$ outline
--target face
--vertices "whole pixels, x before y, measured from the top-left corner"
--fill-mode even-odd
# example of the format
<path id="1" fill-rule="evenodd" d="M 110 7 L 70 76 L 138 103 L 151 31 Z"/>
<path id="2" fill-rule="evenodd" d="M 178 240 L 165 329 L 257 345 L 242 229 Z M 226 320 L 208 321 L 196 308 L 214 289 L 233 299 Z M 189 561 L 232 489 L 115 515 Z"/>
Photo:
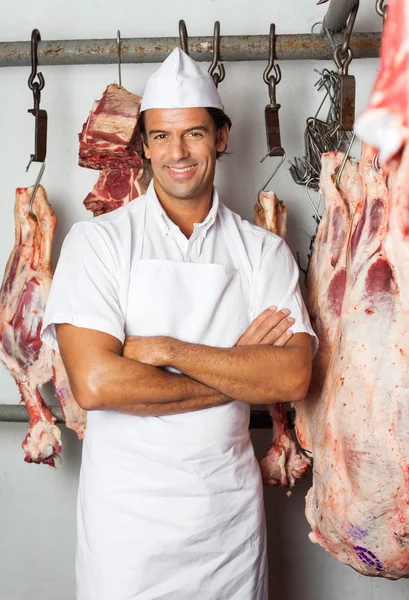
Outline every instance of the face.
<path id="1" fill-rule="evenodd" d="M 158 194 L 165 193 L 168 197 L 183 200 L 198 199 L 211 192 L 213 185 L 217 152 L 223 152 L 227 146 L 228 130 L 227 124 L 217 133 L 212 119 L 208 112 L 205 108 L 182 108 L 180 109 L 148 109 L 145 114 L 146 143 L 144 150 L 146 158 L 150 159 L 155 181 L 155 188 Z"/>

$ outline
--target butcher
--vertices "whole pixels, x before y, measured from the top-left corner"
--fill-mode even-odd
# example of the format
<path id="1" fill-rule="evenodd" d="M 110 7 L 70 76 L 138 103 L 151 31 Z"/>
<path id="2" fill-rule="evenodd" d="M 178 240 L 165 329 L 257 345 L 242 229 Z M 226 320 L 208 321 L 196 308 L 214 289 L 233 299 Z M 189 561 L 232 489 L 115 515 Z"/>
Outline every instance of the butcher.
<path id="1" fill-rule="evenodd" d="M 266 538 L 261 476 L 249 435 L 250 405 L 264 403 L 302 401 L 309 385 L 312 357 L 317 343 L 298 287 L 298 270 L 289 248 L 280 238 L 248 222 L 222 204 L 214 187 L 216 160 L 225 151 L 231 124 L 211 76 L 180 49 L 175 49 L 148 81 L 142 101 L 140 123 L 146 159 L 151 163 L 153 178 L 146 195 L 109 213 L 74 225 L 65 239 L 52 284 L 42 329 L 42 340 L 61 353 L 77 403 L 89 413 L 83 448 L 78 497 L 76 569 L 77 600 L 268 600 Z"/>

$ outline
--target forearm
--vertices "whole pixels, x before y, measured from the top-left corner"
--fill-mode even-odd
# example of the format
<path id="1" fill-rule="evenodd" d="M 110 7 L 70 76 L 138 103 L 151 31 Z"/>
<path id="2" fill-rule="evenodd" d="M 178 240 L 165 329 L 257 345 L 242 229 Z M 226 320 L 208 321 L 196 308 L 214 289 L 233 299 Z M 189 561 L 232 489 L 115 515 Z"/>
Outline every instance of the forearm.
<path id="1" fill-rule="evenodd" d="M 171 340 L 169 347 L 168 365 L 174 367 L 189 376 L 211 387 L 232 398 L 255 404 L 264 403 L 295 401 L 302 399 L 306 394 L 311 368 L 310 360 L 303 360 L 299 347 L 251 346 L 243 346 L 231 348 L 218 348 Z"/>
<path id="2" fill-rule="evenodd" d="M 206 409 L 228 403 L 231 399 L 216 391 L 206 396 L 197 397 L 189 399 L 172 402 L 156 403 L 137 403 L 133 404 L 130 411 L 124 411 L 140 416 L 162 416 L 178 414 Z M 123 411 L 120 409 L 114 409 L 116 410 Z"/>
<path id="3" fill-rule="evenodd" d="M 198 410 L 225 403 L 231 400 L 219 392 L 203 384 L 193 380 L 189 376 L 170 373 L 161 368 L 149 366 L 113 353 L 110 357 L 100 363 L 100 368 L 94 367 L 88 379 L 88 385 L 80 391 L 82 402 L 88 410 L 96 409 L 101 410 L 113 410 L 121 412 L 148 415 L 157 415 L 174 414 L 191 410 Z"/>

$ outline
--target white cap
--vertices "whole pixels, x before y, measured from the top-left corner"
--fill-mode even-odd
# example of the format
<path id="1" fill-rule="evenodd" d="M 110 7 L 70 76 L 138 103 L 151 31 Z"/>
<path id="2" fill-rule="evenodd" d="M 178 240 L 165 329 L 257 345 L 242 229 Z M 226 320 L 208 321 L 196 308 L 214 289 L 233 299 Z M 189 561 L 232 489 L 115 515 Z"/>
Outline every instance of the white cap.
<path id="1" fill-rule="evenodd" d="M 154 74 L 148 79 L 143 96 L 140 112 L 153 108 L 180 108 L 211 107 L 224 110 L 221 98 L 211 76 L 204 70 L 180 48 L 176 48 L 168 57 Z"/>

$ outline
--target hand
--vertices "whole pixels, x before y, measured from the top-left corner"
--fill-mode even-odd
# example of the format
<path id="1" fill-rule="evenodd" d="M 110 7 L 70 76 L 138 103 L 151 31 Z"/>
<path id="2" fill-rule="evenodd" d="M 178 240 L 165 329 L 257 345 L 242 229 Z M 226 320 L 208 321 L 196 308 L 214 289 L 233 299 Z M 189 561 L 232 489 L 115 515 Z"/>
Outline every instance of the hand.
<path id="1" fill-rule="evenodd" d="M 249 345 L 271 345 L 283 347 L 288 342 L 292 335 L 292 331 L 289 329 L 295 322 L 292 317 L 288 318 L 290 312 L 287 308 L 277 311 L 277 307 L 271 307 L 262 312 L 251 324 L 244 334 L 241 336 L 236 345 L 238 346 Z"/>
<path id="2" fill-rule="evenodd" d="M 148 336 L 144 337 L 138 336 L 126 336 L 122 351 L 122 356 L 126 358 L 132 359 L 145 364 L 158 367 L 166 366 L 168 364 L 167 357 L 170 344 L 171 338 L 164 336 Z"/>

